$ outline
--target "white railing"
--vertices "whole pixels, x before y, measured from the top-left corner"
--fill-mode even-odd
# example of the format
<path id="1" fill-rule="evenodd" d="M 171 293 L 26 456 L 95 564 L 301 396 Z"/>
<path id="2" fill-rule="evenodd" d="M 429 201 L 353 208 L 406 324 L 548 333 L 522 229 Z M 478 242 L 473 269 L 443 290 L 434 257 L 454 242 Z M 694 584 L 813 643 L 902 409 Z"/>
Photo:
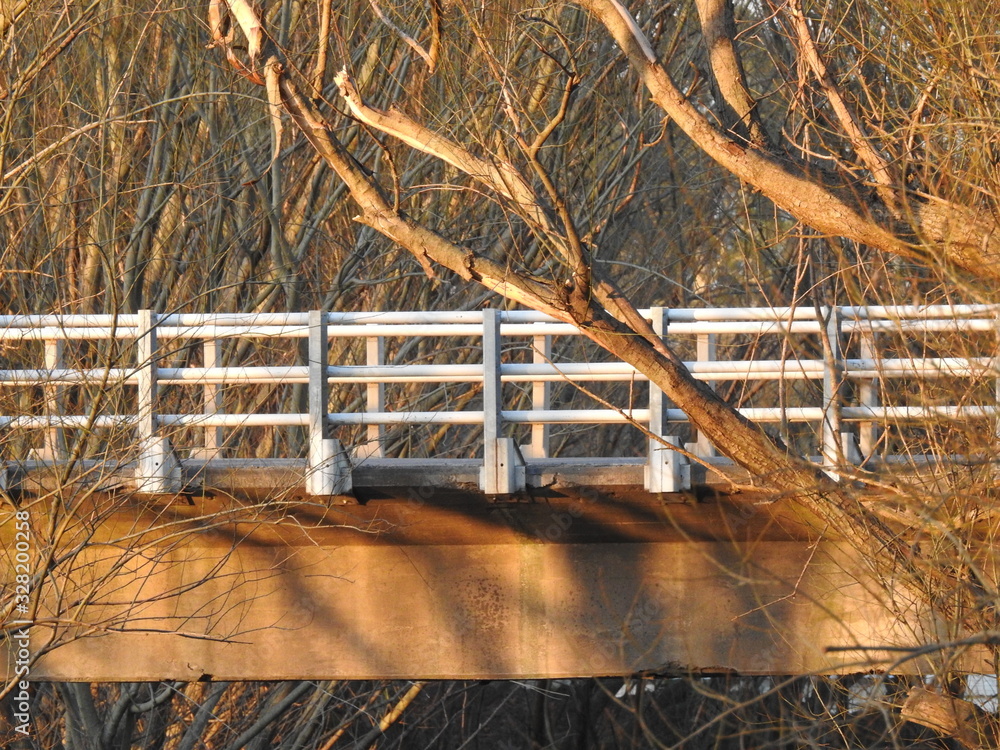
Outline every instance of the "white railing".
<path id="1" fill-rule="evenodd" d="M 226 428 L 301 427 L 308 433 L 308 491 L 315 495 L 341 494 L 350 488 L 352 462 L 384 456 L 387 425 L 477 425 L 483 427 L 482 489 L 489 494 L 511 494 L 524 486 L 525 462 L 549 457 L 550 425 L 635 423 L 649 431 L 646 488 L 655 492 L 677 491 L 687 483 L 686 462 L 660 440 L 680 445 L 674 434 L 686 416 L 650 384 L 640 404 L 630 386 L 628 403 L 559 410 L 550 403 L 551 383 L 642 382 L 646 378 L 622 361 L 587 361 L 598 349 L 576 346 L 583 355 L 572 361 L 552 341 L 581 340 L 580 330 L 535 312 L 486 310 L 470 312 L 228 314 L 0 315 L 0 460 L 6 432 L 40 430 L 44 437 L 36 456 L 58 462 L 66 453 L 65 429 L 130 428 L 139 447 L 136 475 L 139 488 L 154 493 L 177 491 L 181 475 L 170 437 L 177 428 L 196 428 L 204 437 L 191 454 L 219 455 Z M 996 345 L 1000 308 L 992 306 L 897 307 L 677 309 L 656 308 L 642 312 L 670 343 L 693 350 L 697 358 L 685 363 L 696 378 L 709 382 L 782 383 L 776 403 L 764 406 L 742 405 L 739 410 L 751 420 L 788 426 L 800 423 L 812 426 L 826 470 L 872 458 L 887 424 L 900 422 L 997 418 L 996 385 L 984 404 L 963 397 L 981 383 L 997 383 Z M 394 411 L 385 405 L 385 386 L 391 384 L 482 384 L 481 408 Z M 474 364 L 385 363 L 386 340 L 457 338 L 476 340 L 482 354 Z M 305 385 L 308 408 L 303 413 L 225 413 L 222 389 L 247 385 Z M 280 341 L 306 339 L 307 365 L 223 365 L 222 344 L 233 339 Z M 922 382 L 946 378 L 965 382 L 951 403 L 883 404 L 881 383 L 893 378 Z M 71 414 L 66 391 L 75 386 L 136 388 L 128 413 L 81 408 Z M 201 388 L 197 411 L 162 413 L 157 390 L 164 385 Z M 749 341 L 779 343 L 779 356 L 745 360 L 723 359 L 718 353 L 739 348 L 719 338 L 740 336 Z M 330 387 L 352 383 L 363 391 L 363 410 L 330 413 Z M 2 394 L 39 388 L 46 406 L 38 413 L 2 413 L 12 401 Z M 330 342 L 341 338 L 364 341 L 364 363 L 330 362 Z M 949 335 L 953 351 L 947 356 L 919 356 L 921 337 Z M 502 383 L 530 384 L 530 408 L 511 408 Z M 348 451 L 330 433 L 337 426 L 362 426 L 365 438 Z M 180 345 L 200 347 L 201 366 L 165 362 Z M 89 342 L 90 367 L 68 362 L 66 342 Z M 713 461 L 714 447 L 701 436 L 685 448 L 703 460 Z M 531 441 L 520 447 L 507 434 L 509 425 L 530 425 Z M 800 392 L 788 398 L 788 384 L 816 381 L 815 400 Z M 128 362 L 102 351 L 101 344 L 131 348 Z"/>

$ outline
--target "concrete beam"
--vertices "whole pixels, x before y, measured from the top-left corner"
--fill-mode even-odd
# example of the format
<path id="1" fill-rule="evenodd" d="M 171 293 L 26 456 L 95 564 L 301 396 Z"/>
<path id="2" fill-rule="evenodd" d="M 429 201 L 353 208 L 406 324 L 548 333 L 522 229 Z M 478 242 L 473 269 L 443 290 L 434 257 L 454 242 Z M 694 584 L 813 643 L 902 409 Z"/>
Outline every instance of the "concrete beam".
<path id="1" fill-rule="evenodd" d="M 837 672 L 878 668 L 885 653 L 868 651 L 827 652 L 827 647 L 913 645 L 920 624 L 898 621 L 853 554 L 831 540 L 814 545 L 790 505 L 743 496 L 686 504 L 661 502 L 636 488 L 554 492 L 522 502 L 489 503 L 477 491 L 385 490 L 353 507 L 227 497 L 164 498 L 139 504 L 134 497 L 96 493 L 78 499 L 79 522 L 67 530 L 63 545 L 91 534 L 91 543 L 56 569 L 41 593 L 42 607 L 32 631 L 32 649 L 47 651 L 32 668 L 32 679 L 124 681 L 215 679 L 534 678 L 734 670 L 747 673 Z M 21 500 L 39 533 L 49 522 L 41 501 Z M 14 525 L 2 516 L 2 543 L 10 548 Z"/>

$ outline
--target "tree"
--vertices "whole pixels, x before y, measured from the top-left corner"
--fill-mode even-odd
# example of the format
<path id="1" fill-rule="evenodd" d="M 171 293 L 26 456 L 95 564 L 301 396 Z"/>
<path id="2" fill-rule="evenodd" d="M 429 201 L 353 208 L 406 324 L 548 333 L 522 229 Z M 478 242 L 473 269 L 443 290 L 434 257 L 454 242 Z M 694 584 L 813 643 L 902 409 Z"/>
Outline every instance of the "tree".
<path id="1" fill-rule="evenodd" d="M 841 2 L 765 4 L 715 0 L 629 9 L 614 0 L 530 6 L 515 2 L 321 3 L 315 10 L 287 0 L 259 15 L 241 0 L 213 0 L 208 9 L 209 40 L 224 54 L 205 53 L 206 32 L 185 9 L 148 12 L 111 0 L 81 6 L 17 3 L 0 11 L 5 71 L 0 94 L 0 232 L 4 239 L 0 292 L 15 310 L 75 310 L 324 308 L 471 305 L 497 294 L 579 324 L 599 344 L 638 367 L 687 411 L 695 425 L 767 487 L 796 494 L 823 521 L 847 530 L 874 565 L 908 581 L 908 593 L 974 632 L 992 629 L 993 584 L 956 565 L 919 565 L 887 519 L 737 414 L 729 403 L 691 379 L 635 309 L 651 302 L 724 304 L 749 297 L 777 304 L 989 298 L 996 265 L 996 61 L 989 3 L 898 0 L 887 8 Z M 959 535 L 954 557 L 981 552 L 974 539 Z M 296 398 L 294 393 L 272 393 L 273 403 Z"/>

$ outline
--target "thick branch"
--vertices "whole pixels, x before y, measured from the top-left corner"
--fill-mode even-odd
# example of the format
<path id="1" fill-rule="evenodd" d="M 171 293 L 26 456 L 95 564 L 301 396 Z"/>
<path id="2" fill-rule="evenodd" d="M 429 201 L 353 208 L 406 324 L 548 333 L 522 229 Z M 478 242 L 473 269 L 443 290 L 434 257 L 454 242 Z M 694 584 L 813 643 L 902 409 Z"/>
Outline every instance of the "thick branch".
<path id="1" fill-rule="evenodd" d="M 396 138 L 422 152 L 440 159 L 460 170 L 493 191 L 512 201 L 519 214 L 529 222 L 543 239 L 552 246 L 568 265 L 580 274 L 585 263 L 579 243 L 568 242 L 554 227 L 541 202 L 529 183 L 510 162 L 502 159 L 487 160 L 476 155 L 461 145 L 449 140 L 396 110 L 382 111 L 365 104 L 346 71 L 342 70 L 334 79 L 352 115 L 360 121 L 381 132 Z"/>
<path id="2" fill-rule="evenodd" d="M 352 115 L 361 122 L 418 150 L 442 160 L 486 185 L 517 204 L 530 207 L 535 203 L 535 196 L 530 186 L 511 163 L 501 160 L 489 161 L 473 154 L 466 149 L 416 122 L 402 113 L 394 110 L 382 111 L 365 104 L 346 70 L 341 70 L 334 79 Z"/>
<path id="3" fill-rule="evenodd" d="M 995 719 L 970 702 L 935 692 L 923 687 L 917 687 L 910 691 L 899 713 L 903 719 L 932 729 L 953 738 L 964 747 L 972 750 L 995 747 L 1000 728 Z"/>
<path id="4" fill-rule="evenodd" d="M 363 213 L 355 219 L 373 228 L 403 246 L 423 263 L 431 261 L 451 270 L 465 280 L 477 281 L 486 287 L 520 304 L 552 314 L 558 312 L 557 297 L 549 284 L 511 274 L 507 268 L 452 243 L 436 233 L 416 223 L 392 207 L 376 184 L 330 132 L 314 108 L 301 96 L 292 82 L 283 76 L 280 82 L 282 104 L 294 122 L 316 150 L 347 186 Z"/>
<path id="5" fill-rule="evenodd" d="M 7 31 L 28 9 L 31 4 L 31 0 L 19 0 L 16 2 L 5 2 L 0 5 L 0 36 L 5 35 Z"/>
<path id="6" fill-rule="evenodd" d="M 769 142 L 757 110 L 757 103 L 750 94 L 746 82 L 745 72 L 734 42 L 736 32 L 731 0 L 697 0 L 697 7 L 712 70 L 721 95 L 731 110 L 724 120 L 725 127 L 761 148 L 769 148 Z"/>
<path id="7" fill-rule="evenodd" d="M 739 143 L 711 124 L 677 88 L 662 65 L 648 60 L 649 45 L 634 22 L 628 23 L 623 16 L 625 10 L 617 0 L 577 0 L 578 4 L 592 12 L 614 37 L 642 79 L 653 99 L 704 152 L 724 168 L 759 191 L 796 218 L 822 233 L 843 237 L 899 256 L 924 259 L 929 255 L 983 277 L 1000 279 L 1000 228 L 992 218 L 963 206 L 945 202 L 923 202 L 912 198 L 902 207 L 903 222 L 890 220 L 887 208 L 869 204 L 867 192 L 843 183 L 839 176 L 811 169 L 806 165 Z"/>
<path id="8" fill-rule="evenodd" d="M 892 211 L 897 201 L 893 186 L 899 183 L 888 163 L 871 144 L 862 129 L 860 122 L 847 103 L 833 79 L 812 37 L 799 0 L 789 0 L 788 7 L 798 40 L 799 51 L 817 78 L 843 130 L 858 156 L 871 173 L 881 199 Z"/>

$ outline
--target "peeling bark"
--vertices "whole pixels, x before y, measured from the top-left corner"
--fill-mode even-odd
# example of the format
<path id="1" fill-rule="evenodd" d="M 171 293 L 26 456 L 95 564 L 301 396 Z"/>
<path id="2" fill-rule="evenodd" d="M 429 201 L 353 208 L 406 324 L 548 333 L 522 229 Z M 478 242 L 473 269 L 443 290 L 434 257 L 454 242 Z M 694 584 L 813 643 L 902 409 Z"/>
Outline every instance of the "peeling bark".
<path id="1" fill-rule="evenodd" d="M 900 711 L 901 718 L 928 728 L 955 739 L 960 745 L 971 750 L 996 747 L 1000 732 L 996 717 L 991 716 L 968 701 L 935 692 L 923 687 L 916 687 L 910 691 Z"/>

